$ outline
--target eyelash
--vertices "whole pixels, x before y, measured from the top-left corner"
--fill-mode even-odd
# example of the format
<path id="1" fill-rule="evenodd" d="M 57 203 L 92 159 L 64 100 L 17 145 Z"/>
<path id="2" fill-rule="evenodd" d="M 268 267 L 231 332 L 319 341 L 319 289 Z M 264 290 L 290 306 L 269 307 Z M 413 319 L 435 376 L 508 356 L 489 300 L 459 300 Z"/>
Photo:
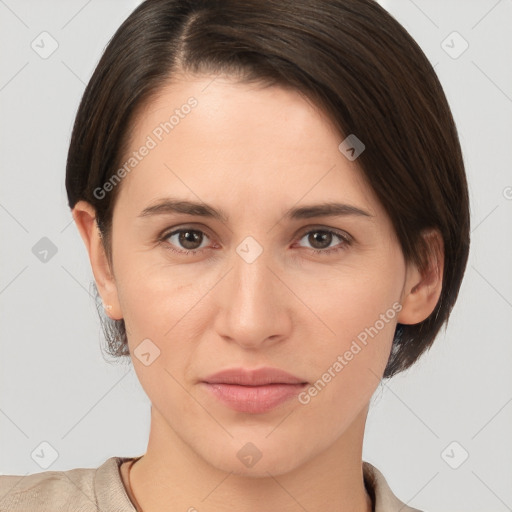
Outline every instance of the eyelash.
<path id="1" fill-rule="evenodd" d="M 337 231 L 326 228 L 315 228 L 303 233 L 299 239 L 299 240 L 312 233 L 319 233 L 317 232 L 326 233 L 338 237 L 342 242 L 341 247 L 334 247 L 326 249 L 308 249 L 312 252 L 323 256 L 330 254 L 337 253 L 346 249 L 346 247 L 351 245 L 352 240 L 349 236 Z M 158 242 L 162 243 L 166 249 L 174 253 L 185 256 L 194 256 L 201 253 L 206 249 L 186 250 L 180 250 L 174 249 L 172 245 L 167 242 L 168 238 L 176 234 L 189 231 L 201 233 L 208 236 L 206 233 L 198 229 L 184 227 L 164 234 L 158 238 Z"/>

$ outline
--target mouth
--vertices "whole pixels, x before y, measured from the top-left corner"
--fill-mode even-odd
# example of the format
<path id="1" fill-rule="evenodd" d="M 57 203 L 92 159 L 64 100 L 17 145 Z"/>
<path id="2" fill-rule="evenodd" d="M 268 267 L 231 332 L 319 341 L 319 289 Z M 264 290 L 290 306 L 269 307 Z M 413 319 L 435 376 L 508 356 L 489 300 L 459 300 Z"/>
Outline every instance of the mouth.
<path id="1" fill-rule="evenodd" d="M 240 412 L 251 413 L 263 413 L 273 409 L 295 397 L 307 386 L 307 382 L 285 371 L 274 368 L 261 368 L 257 370 L 251 370 L 240 368 L 236 368 L 222 371 L 208 377 L 201 383 L 205 390 L 225 405 Z"/>

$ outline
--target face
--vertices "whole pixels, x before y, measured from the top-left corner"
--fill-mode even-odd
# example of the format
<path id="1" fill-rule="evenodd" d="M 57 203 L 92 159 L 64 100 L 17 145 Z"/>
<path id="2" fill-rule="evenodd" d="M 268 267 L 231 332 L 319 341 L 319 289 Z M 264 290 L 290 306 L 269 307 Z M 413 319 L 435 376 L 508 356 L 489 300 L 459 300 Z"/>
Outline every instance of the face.
<path id="1" fill-rule="evenodd" d="M 134 368 L 152 404 L 152 431 L 171 432 L 205 461 L 225 471 L 246 472 L 237 455 L 241 449 L 258 451 L 263 455 L 250 474 L 283 473 L 315 457 L 357 427 L 360 432 L 365 411 L 387 363 L 409 273 L 389 219 L 364 179 L 360 170 L 338 148 L 343 139 L 324 115 L 296 91 L 237 83 L 229 77 L 183 79 L 165 87 L 138 117 L 125 160 L 136 158 L 128 166 L 114 211 L 112 245 L 115 296 L 107 299 L 125 321 Z M 284 370 L 306 383 L 293 396 L 263 411 L 240 411 L 220 400 L 203 381 L 216 371 L 241 367 L 251 369 L 270 367 Z M 185 212 L 166 207 L 152 208 L 168 200 L 196 202 L 209 208 Z M 312 207 L 330 203 L 344 204 L 335 215 Z M 220 215 L 204 215 L 215 210 Z"/>

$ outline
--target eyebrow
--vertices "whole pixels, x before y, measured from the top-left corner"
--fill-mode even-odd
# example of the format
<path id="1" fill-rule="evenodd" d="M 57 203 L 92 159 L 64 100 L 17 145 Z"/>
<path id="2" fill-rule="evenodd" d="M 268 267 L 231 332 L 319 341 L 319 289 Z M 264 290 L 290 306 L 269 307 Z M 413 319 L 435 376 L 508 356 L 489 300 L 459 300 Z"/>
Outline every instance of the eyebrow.
<path id="1" fill-rule="evenodd" d="M 147 207 L 137 217 L 149 217 L 168 214 L 179 213 L 215 219 L 225 223 L 229 222 L 229 216 L 221 209 L 217 209 L 205 203 L 169 198 L 164 198 Z M 346 216 L 375 217 L 368 212 L 355 206 L 351 205 L 333 202 L 324 203 L 290 208 L 284 212 L 283 218 L 287 220 L 296 220 L 307 219 L 315 217 L 333 217 Z"/>

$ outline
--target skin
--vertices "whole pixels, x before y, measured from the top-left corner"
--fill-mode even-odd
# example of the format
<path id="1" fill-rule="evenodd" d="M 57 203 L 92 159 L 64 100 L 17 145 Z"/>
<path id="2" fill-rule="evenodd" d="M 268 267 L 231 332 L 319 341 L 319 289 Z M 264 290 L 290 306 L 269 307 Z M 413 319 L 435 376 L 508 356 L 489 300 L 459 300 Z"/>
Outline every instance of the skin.
<path id="1" fill-rule="evenodd" d="M 415 324 L 425 319 L 433 310 L 441 293 L 443 262 L 442 247 L 427 271 L 405 262 L 391 222 L 357 168 L 357 160 L 349 161 L 337 148 L 343 139 L 326 116 L 297 92 L 282 88 L 242 84 L 228 76 L 184 76 L 167 85 L 143 110 L 133 128 L 129 153 L 139 148 L 156 127 L 193 95 L 199 103 L 123 180 L 113 216 L 112 269 L 106 257 L 91 205 L 81 200 L 72 213 L 88 251 L 97 287 L 112 319 L 125 319 L 134 369 L 152 404 L 148 452 L 131 468 L 131 491 L 145 512 L 164 510 L 232 511 L 259 512 L 264 495 L 265 511 L 341 510 L 371 511 L 371 501 L 365 490 L 362 469 L 362 443 L 369 402 L 380 381 L 389 356 L 396 323 Z M 259 414 L 240 413 L 225 406 L 204 390 L 199 381 L 214 372 L 231 367 L 278 367 L 314 384 L 361 333 L 397 302 L 403 307 L 307 405 L 293 399 L 268 412 Z M 184 214 L 138 217 L 143 209 L 164 196 L 204 202 L 227 212 L 228 222 Z M 330 201 L 350 204 L 371 213 L 372 217 L 355 216 L 323 217 L 290 221 L 283 218 L 285 209 Z M 235 250 L 248 235 L 254 238 L 264 251 L 249 265 Z M 146 367 L 133 352 L 147 337 L 160 349 L 160 356 Z M 176 235 L 158 244 L 158 236 L 175 228 L 191 228 L 202 232 L 185 247 Z M 236 454 L 248 441 L 254 444 L 263 456 L 253 467 L 245 467 Z M 328 228 L 352 236 L 350 246 L 334 235 L 322 243 L 321 235 Z M 201 250 L 194 255 L 179 255 L 165 248 Z M 341 251 L 322 254 L 312 252 L 337 247 Z M 442 243 L 438 233 L 433 231 L 433 241 Z M 120 472 L 127 487 L 125 466 Z"/>

